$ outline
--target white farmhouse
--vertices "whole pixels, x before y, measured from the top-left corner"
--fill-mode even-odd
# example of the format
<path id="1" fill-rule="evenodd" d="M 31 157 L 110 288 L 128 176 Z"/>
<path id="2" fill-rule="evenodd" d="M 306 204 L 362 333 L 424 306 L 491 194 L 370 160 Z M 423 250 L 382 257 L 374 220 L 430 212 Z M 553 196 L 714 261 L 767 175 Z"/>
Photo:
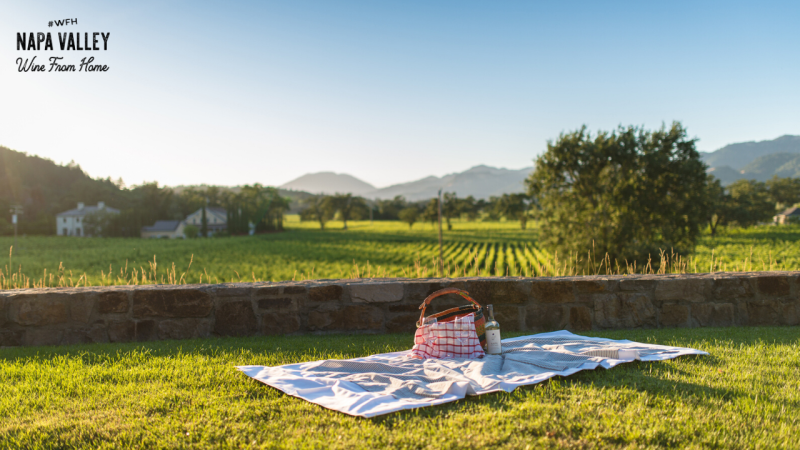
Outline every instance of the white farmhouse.
<path id="1" fill-rule="evenodd" d="M 141 229 L 141 238 L 168 238 L 172 239 L 179 238 L 185 238 L 184 232 L 185 222 L 178 220 L 157 220 L 153 226 L 146 226 Z"/>
<path id="2" fill-rule="evenodd" d="M 224 208 L 218 207 L 206 207 L 206 214 L 208 234 L 212 235 L 227 229 L 227 212 Z M 200 229 L 202 228 L 202 212 L 203 208 L 201 208 L 186 217 L 185 221 L 186 225 L 192 225 Z"/>
<path id="3" fill-rule="evenodd" d="M 119 210 L 114 208 L 108 207 L 101 201 L 95 206 L 87 206 L 82 202 L 78 202 L 77 208 L 60 213 L 56 215 L 56 233 L 60 236 L 88 236 L 85 231 L 84 224 L 84 219 L 91 214 L 98 213 L 119 214 Z"/>

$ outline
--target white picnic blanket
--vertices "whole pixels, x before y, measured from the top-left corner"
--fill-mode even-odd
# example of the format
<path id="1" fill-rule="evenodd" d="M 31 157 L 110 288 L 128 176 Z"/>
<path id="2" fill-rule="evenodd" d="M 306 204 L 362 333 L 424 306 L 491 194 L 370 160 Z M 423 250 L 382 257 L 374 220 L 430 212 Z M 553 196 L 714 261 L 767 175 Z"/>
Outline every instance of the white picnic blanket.
<path id="1" fill-rule="evenodd" d="M 346 360 L 326 360 L 273 367 L 261 366 L 242 366 L 236 367 L 248 376 L 291 395 L 333 410 L 360 417 L 372 417 L 401 410 L 441 404 L 461 399 L 468 395 L 477 395 L 500 391 L 510 392 L 520 386 L 536 384 L 556 376 L 568 376 L 579 371 L 601 367 L 609 369 L 619 364 L 635 360 L 656 361 L 671 359 L 683 355 L 707 355 L 708 353 L 695 349 L 646 344 L 629 341 L 578 336 L 567 331 L 558 331 L 502 340 L 503 351 L 502 355 L 488 355 L 480 359 L 432 359 L 422 360 L 409 357 L 409 350 Z"/>

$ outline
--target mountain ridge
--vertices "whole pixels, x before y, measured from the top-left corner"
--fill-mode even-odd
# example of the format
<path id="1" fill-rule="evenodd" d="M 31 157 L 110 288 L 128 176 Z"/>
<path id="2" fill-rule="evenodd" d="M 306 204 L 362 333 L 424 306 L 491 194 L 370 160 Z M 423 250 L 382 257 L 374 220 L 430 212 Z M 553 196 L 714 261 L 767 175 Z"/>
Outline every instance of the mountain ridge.
<path id="1" fill-rule="evenodd" d="M 782 177 L 800 177 L 800 136 L 791 135 L 787 134 L 772 140 L 757 141 L 729 144 L 713 152 L 705 153 L 701 152 L 701 159 L 709 166 L 708 173 L 715 175 L 725 185 L 732 183 L 740 179 L 753 179 L 759 181 L 765 181 L 775 175 Z"/>
<path id="2" fill-rule="evenodd" d="M 735 170 L 741 170 L 757 158 L 770 154 L 779 153 L 800 153 L 800 136 L 787 134 L 772 140 L 752 141 L 729 144 L 719 149 L 712 152 L 700 152 L 701 158 L 709 167 L 728 166 Z"/>
<path id="3" fill-rule="evenodd" d="M 460 197 L 470 196 L 486 199 L 506 193 L 523 192 L 525 188 L 523 182 L 534 168 L 513 169 L 497 168 L 486 165 L 478 165 L 461 172 L 455 172 L 439 177 L 432 175 L 420 179 L 381 188 L 350 190 L 325 185 L 325 180 L 336 180 L 335 186 L 342 186 L 345 180 L 356 180 L 361 183 L 356 186 L 372 186 L 348 174 L 333 174 L 333 172 L 322 172 L 314 174 L 306 174 L 279 187 L 283 189 L 294 189 L 327 194 L 348 192 L 371 199 L 390 199 L 400 195 L 412 202 L 436 197 L 440 188 L 445 192 L 454 192 Z"/>

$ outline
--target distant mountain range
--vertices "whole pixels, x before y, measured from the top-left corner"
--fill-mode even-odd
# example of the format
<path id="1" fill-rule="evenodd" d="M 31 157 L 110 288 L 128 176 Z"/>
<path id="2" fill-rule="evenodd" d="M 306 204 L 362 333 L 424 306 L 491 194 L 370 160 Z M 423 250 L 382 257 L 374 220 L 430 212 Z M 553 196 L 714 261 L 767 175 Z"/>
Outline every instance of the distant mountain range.
<path id="1" fill-rule="evenodd" d="M 431 176 L 414 181 L 394 185 L 379 189 L 350 175 L 325 172 L 304 175 L 281 186 L 279 188 L 298 190 L 314 193 L 330 194 L 347 192 L 370 199 L 390 199 L 400 195 L 411 201 L 425 200 L 436 196 L 439 188 L 446 192 L 454 192 L 460 197 L 472 196 L 485 199 L 505 193 L 523 192 L 525 179 L 533 169 L 532 167 L 515 170 L 478 165 L 462 172 L 445 175 L 441 177 Z"/>
<path id="2" fill-rule="evenodd" d="M 350 193 L 370 199 L 390 199 L 400 195 L 411 201 L 425 200 L 436 197 L 439 188 L 446 192 L 454 192 L 460 197 L 472 196 L 485 199 L 507 193 L 524 192 L 524 181 L 532 171 L 532 167 L 515 170 L 479 165 L 462 172 L 454 173 L 440 177 L 432 176 L 383 188 L 378 188 L 351 175 L 326 172 L 306 174 L 281 186 L 281 189 L 310 192 L 316 194 Z M 729 144 L 713 152 L 700 152 L 701 159 L 709 166 L 708 171 L 727 185 L 739 179 L 753 179 L 764 182 L 773 176 L 800 178 L 800 136 L 785 135 L 773 140 Z"/>
<path id="3" fill-rule="evenodd" d="M 730 144 L 716 151 L 707 153 L 701 152 L 701 158 L 709 167 L 708 172 L 721 180 L 723 184 L 729 184 L 739 179 L 754 179 L 760 181 L 765 181 L 775 175 L 782 177 L 800 177 L 800 136 L 785 135 L 773 140 Z"/>

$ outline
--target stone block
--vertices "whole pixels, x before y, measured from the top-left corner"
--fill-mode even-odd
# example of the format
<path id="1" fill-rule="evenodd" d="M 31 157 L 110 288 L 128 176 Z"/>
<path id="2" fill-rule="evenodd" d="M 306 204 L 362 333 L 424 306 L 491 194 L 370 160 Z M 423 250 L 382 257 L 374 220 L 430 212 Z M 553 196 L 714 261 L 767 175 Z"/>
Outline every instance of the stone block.
<path id="1" fill-rule="evenodd" d="M 271 310 L 276 309 L 296 309 L 296 305 L 295 301 L 291 298 L 285 297 L 281 297 L 277 298 L 265 298 L 259 299 L 257 303 L 259 309 Z"/>
<path id="2" fill-rule="evenodd" d="M 566 328 L 569 318 L 568 307 L 564 305 L 550 304 L 534 304 L 526 307 L 525 321 L 526 329 L 537 332 L 559 330 Z M 503 322 L 500 322 L 501 330 L 505 328 Z"/>
<path id="3" fill-rule="evenodd" d="M 781 317 L 783 313 L 783 308 L 781 303 L 773 300 L 774 301 L 752 301 L 746 303 L 747 307 L 748 325 L 754 325 L 773 326 L 781 323 Z"/>
<path id="4" fill-rule="evenodd" d="M 627 278 L 624 278 L 619 281 L 618 287 L 620 291 L 638 292 L 643 292 L 645 293 L 652 292 L 656 289 L 657 280 L 653 279 Z"/>
<path id="5" fill-rule="evenodd" d="M 521 304 L 526 302 L 530 294 L 532 282 L 528 281 L 512 280 L 471 280 L 466 282 L 466 289 L 472 297 L 482 305 L 493 304 L 497 305 L 502 304 Z"/>
<path id="6" fill-rule="evenodd" d="M 45 328 L 34 328 L 26 330 L 24 345 L 29 346 L 44 346 L 57 345 L 61 344 L 62 338 L 64 334 L 64 331 L 59 329 Z"/>
<path id="7" fill-rule="evenodd" d="M 656 310 L 648 296 L 637 293 L 635 294 L 619 294 L 623 309 L 624 326 L 632 328 L 641 327 L 657 327 Z"/>
<path id="8" fill-rule="evenodd" d="M 734 304 L 735 314 L 735 325 L 740 326 L 746 326 L 749 324 L 749 320 L 747 308 L 747 301 L 739 301 Z"/>
<path id="9" fill-rule="evenodd" d="M 76 329 L 71 329 L 66 331 L 61 342 L 62 345 L 96 343 L 107 343 L 109 340 L 105 325 L 102 323 L 96 323 L 90 326 Z"/>
<path id="10" fill-rule="evenodd" d="M 217 298 L 224 299 L 240 299 L 242 300 L 249 299 L 253 288 L 246 283 L 230 283 L 228 284 L 224 284 L 217 286 L 214 290 L 214 294 Z"/>
<path id="11" fill-rule="evenodd" d="M 591 310 L 585 306 L 575 306 L 570 308 L 569 315 L 569 329 L 573 331 L 586 331 L 592 329 L 592 323 Z"/>
<path id="12" fill-rule="evenodd" d="M 404 290 L 402 284 L 396 283 L 370 283 L 368 284 L 353 284 L 349 286 L 350 298 L 353 303 L 383 303 L 396 302 L 403 299 Z"/>
<path id="13" fill-rule="evenodd" d="M 541 303 L 570 303 L 575 300 L 574 289 L 574 282 L 567 280 L 550 280 L 534 279 L 531 284 L 531 295 L 536 302 Z"/>
<path id="14" fill-rule="evenodd" d="M 386 324 L 387 333 L 400 333 L 402 332 L 412 334 L 416 331 L 416 322 L 420 319 L 418 314 L 407 313 L 403 314 L 397 315 L 388 320 Z"/>
<path id="15" fill-rule="evenodd" d="M 7 306 L 6 308 L 7 303 L 6 299 L 4 297 L 0 297 L 0 327 L 4 326 L 6 324 L 8 315 L 7 312 Z"/>
<path id="16" fill-rule="evenodd" d="M 790 295 L 790 287 L 789 278 L 785 276 L 756 276 L 756 282 L 759 293 L 763 296 L 778 297 L 782 297 Z"/>
<path id="17" fill-rule="evenodd" d="M 701 303 L 692 305 L 692 316 L 700 326 L 707 327 L 721 327 L 734 325 L 734 305 L 730 303 Z"/>
<path id="18" fill-rule="evenodd" d="M 596 293 L 592 294 L 578 294 L 575 300 L 579 303 L 583 304 L 593 309 L 593 305 L 597 302 L 607 301 L 610 299 L 617 299 L 616 294 L 610 293 Z"/>
<path id="19" fill-rule="evenodd" d="M 800 301 L 796 300 L 791 301 L 782 303 L 783 313 L 781 317 L 781 323 L 784 325 L 800 325 Z"/>
<path id="20" fill-rule="evenodd" d="M 593 294 L 615 292 L 617 282 L 616 282 L 605 279 L 579 280 L 581 279 L 573 281 L 576 294 Z"/>
<path id="21" fill-rule="evenodd" d="M 517 331 L 521 330 L 521 323 L 524 323 L 526 317 L 524 307 L 509 305 L 495 305 L 494 308 L 495 318 L 501 326 L 501 330 L 512 331 Z"/>
<path id="22" fill-rule="evenodd" d="M 94 307 L 94 298 L 85 294 L 84 296 L 75 296 L 69 300 L 70 316 L 72 321 L 78 323 L 90 323 L 91 318 Z"/>
<path id="23" fill-rule="evenodd" d="M 671 304 L 664 304 L 661 308 L 659 318 L 660 318 L 659 323 L 661 327 L 684 327 L 689 326 L 688 320 L 689 318 L 689 309 L 687 305 Z"/>
<path id="24" fill-rule="evenodd" d="M 625 328 L 654 327 L 658 325 L 655 317 L 656 311 L 649 298 L 645 294 L 636 292 L 621 293 L 617 296 L 595 302 L 594 309 L 594 318 L 597 325 L 602 328 Z"/>
<path id="25" fill-rule="evenodd" d="M 308 325 L 310 330 L 314 331 L 318 330 L 325 331 L 377 331 L 381 329 L 383 324 L 383 312 L 377 307 L 370 305 L 354 305 L 340 308 L 325 306 L 316 309 L 309 312 L 308 317 Z"/>
<path id="26" fill-rule="evenodd" d="M 159 339 L 172 339 L 176 340 L 183 339 L 189 339 L 209 336 L 211 331 L 211 322 L 207 319 L 171 319 L 161 321 L 158 325 L 158 333 Z"/>
<path id="27" fill-rule="evenodd" d="M 343 289 L 341 285 L 326 285 L 324 286 L 316 286 L 308 288 L 308 300 L 316 302 L 338 302 L 342 301 Z"/>
<path id="28" fill-rule="evenodd" d="M 123 321 L 110 321 L 106 323 L 109 341 L 113 343 L 126 342 L 134 341 L 136 333 L 136 323 L 131 320 L 127 320 Z"/>
<path id="29" fill-rule="evenodd" d="M 153 341 L 158 339 L 158 331 L 156 322 L 153 320 L 141 320 L 135 322 L 135 327 L 134 340 L 141 342 L 146 341 Z"/>
<path id="30" fill-rule="evenodd" d="M 709 301 L 720 302 L 730 302 L 738 300 L 748 300 L 753 298 L 754 292 L 750 279 L 742 278 L 717 278 L 713 280 L 712 295 Z"/>
<path id="31" fill-rule="evenodd" d="M 418 317 L 420 311 L 419 306 L 415 304 L 397 304 L 393 305 L 388 305 L 388 312 L 416 312 Z"/>
<path id="32" fill-rule="evenodd" d="M 129 293 L 122 291 L 101 292 L 97 297 L 97 309 L 100 314 L 117 314 L 126 313 L 130 310 Z"/>
<path id="33" fill-rule="evenodd" d="M 23 330 L 0 330 L 0 348 L 5 347 L 13 347 L 20 346 L 24 345 L 25 331 Z"/>
<path id="34" fill-rule="evenodd" d="M 262 314 L 262 333 L 266 335 L 281 335 L 294 333 L 300 330 L 300 321 L 298 315 L 292 312 L 269 312 Z"/>
<path id="35" fill-rule="evenodd" d="M 281 286 L 267 286 L 265 287 L 259 287 L 253 289 L 253 295 L 257 298 L 268 296 L 281 296 Z"/>
<path id="36" fill-rule="evenodd" d="M 65 323 L 69 320 L 69 306 L 66 296 L 50 295 L 45 294 L 40 296 L 35 295 L 15 297 L 9 298 L 8 313 L 10 321 L 21 325 L 30 326 L 41 326 Z"/>
<path id="37" fill-rule="evenodd" d="M 257 319 L 253 309 L 252 303 L 249 301 L 235 301 L 226 303 L 218 307 L 215 317 L 214 333 L 218 335 L 227 336 L 244 336 L 256 334 L 257 328 Z"/>
<path id="38" fill-rule="evenodd" d="M 213 302 L 209 293 L 205 290 L 195 288 L 165 289 L 154 288 L 134 291 L 133 298 L 133 318 L 146 318 L 150 317 L 169 318 L 194 318 L 207 317 L 213 309 Z"/>
<path id="39" fill-rule="evenodd" d="M 405 301 L 418 306 L 420 304 L 432 293 L 446 287 L 450 287 L 450 283 L 445 283 L 436 281 L 426 282 L 422 282 L 415 280 L 404 284 L 404 297 Z"/>
<path id="40" fill-rule="evenodd" d="M 708 280 L 700 278 L 692 278 L 677 277 L 673 278 L 665 278 L 657 281 L 655 286 L 654 293 L 656 301 L 675 301 L 702 302 L 706 301 L 706 292 L 711 282 Z"/>
<path id="41" fill-rule="evenodd" d="M 295 295 L 304 294 L 307 292 L 307 288 L 304 286 L 293 285 L 295 286 L 287 286 L 283 287 L 283 294 L 290 295 Z"/>

